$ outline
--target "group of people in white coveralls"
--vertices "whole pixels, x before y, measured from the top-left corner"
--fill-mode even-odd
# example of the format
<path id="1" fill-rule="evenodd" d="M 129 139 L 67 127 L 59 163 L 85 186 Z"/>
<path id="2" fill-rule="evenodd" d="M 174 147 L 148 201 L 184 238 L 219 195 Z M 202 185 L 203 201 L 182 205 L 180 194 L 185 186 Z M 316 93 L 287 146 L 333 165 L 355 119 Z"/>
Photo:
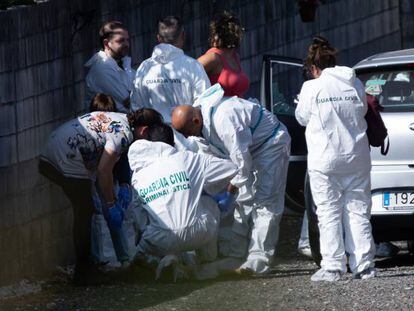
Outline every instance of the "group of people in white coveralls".
<path id="1" fill-rule="evenodd" d="M 201 63 L 183 53 L 185 35 L 180 18 L 169 16 L 159 22 L 157 42 L 151 57 L 143 62 L 135 72 L 131 67 L 128 31 L 122 23 L 113 21 L 104 24 L 100 31 L 102 49 L 86 63 L 87 102 L 91 104 L 90 112 L 66 123 L 53 132 L 42 155 L 39 168 L 44 175 L 62 187 L 72 204 L 74 212 L 74 237 L 76 254 L 75 281 L 80 285 L 94 283 L 101 272 L 97 267 L 98 257 L 91 222 L 93 215 L 101 214 L 107 223 L 117 258 L 124 267 L 135 261 L 153 268 L 158 278 L 172 272 L 172 277 L 190 276 L 200 279 L 215 277 L 224 272 L 233 271 L 243 274 L 269 274 L 279 235 L 279 225 L 284 209 L 284 198 L 290 151 L 290 137 L 285 125 L 256 101 L 226 96 L 220 84 L 211 85 Z M 296 112 L 297 121 L 306 127 L 308 150 L 308 167 L 313 197 L 318 208 L 322 259 L 321 269 L 311 277 L 313 281 L 337 281 L 346 271 L 346 251 L 349 255 L 349 266 L 356 277 L 367 278 L 375 275 L 373 264 L 373 241 L 369 222 L 370 202 L 370 158 L 364 118 L 367 108 L 363 86 L 351 68 L 335 66 L 335 56 L 327 42 L 314 44 L 315 52 L 307 58 L 315 79 L 304 83 Z M 129 249 L 124 222 L 128 209 L 135 209 L 137 238 L 133 253 Z"/>

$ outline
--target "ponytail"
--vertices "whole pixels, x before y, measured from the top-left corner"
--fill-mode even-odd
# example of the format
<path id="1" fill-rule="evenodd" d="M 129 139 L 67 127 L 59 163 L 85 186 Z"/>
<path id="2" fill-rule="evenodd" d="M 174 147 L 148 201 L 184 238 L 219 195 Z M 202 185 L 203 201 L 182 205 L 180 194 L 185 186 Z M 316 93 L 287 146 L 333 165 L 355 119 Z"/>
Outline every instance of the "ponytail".
<path id="1" fill-rule="evenodd" d="M 312 43 L 309 47 L 307 57 L 305 61 L 305 65 L 309 67 L 313 65 L 322 70 L 329 67 L 334 67 L 336 64 L 336 58 L 337 50 L 329 44 L 328 40 L 320 36 L 314 36 Z"/>

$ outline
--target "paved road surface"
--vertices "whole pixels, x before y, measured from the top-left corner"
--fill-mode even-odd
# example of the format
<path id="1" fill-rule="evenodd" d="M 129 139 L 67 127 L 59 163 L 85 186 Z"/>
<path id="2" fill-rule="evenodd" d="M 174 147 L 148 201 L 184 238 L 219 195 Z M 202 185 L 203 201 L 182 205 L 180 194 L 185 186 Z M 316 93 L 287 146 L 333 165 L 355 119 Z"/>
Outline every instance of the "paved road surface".
<path id="1" fill-rule="evenodd" d="M 139 275 L 131 275 L 131 280 L 111 285 L 83 288 L 76 288 L 62 281 L 47 282 L 40 293 L 0 301 L 0 310 L 199 310 L 373 310 L 377 309 L 388 310 L 414 310 L 414 257 L 403 252 L 395 258 L 378 262 L 379 274 L 376 279 L 366 280 L 352 280 L 349 274 L 344 280 L 334 284 L 311 283 L 310 276 L 316 269 L 314 263 L 296 254 L 296 245 L 299 234 L 301 218 L 286 215 L 283 220 L 281 238 L 274 273 L 264 278 L 227 278 L 206 282 L 190 282 L 175 284 L 162 284 L 151 281 L 140 280 Z"/>

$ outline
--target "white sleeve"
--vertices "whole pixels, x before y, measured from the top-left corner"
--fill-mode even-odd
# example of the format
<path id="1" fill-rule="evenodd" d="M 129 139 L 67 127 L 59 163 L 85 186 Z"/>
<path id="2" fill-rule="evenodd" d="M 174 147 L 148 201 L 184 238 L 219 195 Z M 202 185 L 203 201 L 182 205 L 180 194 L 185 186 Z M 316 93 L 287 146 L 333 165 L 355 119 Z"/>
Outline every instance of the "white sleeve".
<path id="1" fill-rule="evenodd" d="M 128 89 L 121 83 L 119 73 L 111 67 L 100 65 L 91 68 L 87 76 L 86 81 L 89 88 L 95 93 L 101 93 L 106 94 L 111 96 L 117 104 L 122 106 L 125 99 L 129 98 L 130 94 Z"/>
<path id="2" fill-rule="evenodd" d="M 302 126 L 306 126 L 308 123 L 310 118 L 312 103 L 311 91 L 307 82 L 305 82 L 302 87 L 301 91 L 299 95 L 299 101 L 295 111 L 295 115 L 297 120 Z"/>
<path id="3" fill-rule="evenodd" d="M 195 101 L 205 90 L 211 86 L 210 80 L 209 79 L 205 71 L 203 66 L 196 60 L 195 61 L 195 72 L 193 80 L 194 81 L 193 88 L 193 101 Z"/>
<path id="4" fill-rule="evenodd" d="M 252 142 L 252 136 L 250 128 L 241 126 L 235 116 L 232 116 L 228 119 L 224 120 L 219 125 L 221 129 L 218 134 L 226 147 L 230 158 L 235 165 L 237 165 L 238 170 L 238 174 L 231 180 L 231 184 L 239 188 L 247 182 L 250 174 L 251 174 L 252 160 L 249 148 Z"/>
<path id="5" fill-rule="evenodd" d="M 141 108 L 149 107 L 148 102 L 148 96 L 144 96 L 147 91 L 143 86 L 142 83 L 145 73 L 145 67 L 143 62 L 137 70 L 133 84 L 133 88 L 131 94 L 131 107 L 132 111 L 135 111 Z"/>
<path id="6" fill-rule="evenodd" d="M 365 88 L 363 84 L 360 79 L 357 78 L 355 82 L 355 88 L 358 94 L 358 95 L 362 102 L 364 106 L 364 115 L 367 113 L 368 107 L 366 95 Z"/>
<path id="7" fill-rule="evenodd" d="M 206 158 L 206 164 L 204 168 L 204 173 L 205 181 L 203 189 L 209 194 L 212 195 L 216 194 L 226 188 L 231 179 L 237 174 L 237 166 L 233 162 L 229 160 L 221 159 L 208 155 L 200 155 L 201 157 Z"/>

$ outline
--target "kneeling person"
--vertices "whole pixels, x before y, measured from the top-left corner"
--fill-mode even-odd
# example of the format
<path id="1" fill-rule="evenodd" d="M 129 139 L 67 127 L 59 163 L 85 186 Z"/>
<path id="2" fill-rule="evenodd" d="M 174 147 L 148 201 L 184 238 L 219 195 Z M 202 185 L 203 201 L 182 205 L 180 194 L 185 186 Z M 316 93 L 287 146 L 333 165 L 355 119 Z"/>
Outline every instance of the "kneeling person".
<path id="1" fill-rule="evenodd" d="M 137 141 L 131 145 L 128 156 L 133 173 L 132 182 L 134 190 L 134 197 L 139 198 L 148 213 L 149 223 L 139 242 L 137 256 L 143 256 L 152 255 L 160 258 L 169 255 L 178 255 L 184 251 L 196 250 L 200 261 L 214 260 L 217 255 L 217 234 L 219 219 L 219 210 L 216 203 L 210 196 L 217 193 L 227 185 L 237 172 L 237 168 L 231 161 L 216 158 L 212 156 L 192 153 L 187 151 L 178 151 L 174 147 L 174 138 L 172 129 L 168 125 L 164 124 L 150 129 L 148 135 L 150 141 L 146 140 Z"/>

